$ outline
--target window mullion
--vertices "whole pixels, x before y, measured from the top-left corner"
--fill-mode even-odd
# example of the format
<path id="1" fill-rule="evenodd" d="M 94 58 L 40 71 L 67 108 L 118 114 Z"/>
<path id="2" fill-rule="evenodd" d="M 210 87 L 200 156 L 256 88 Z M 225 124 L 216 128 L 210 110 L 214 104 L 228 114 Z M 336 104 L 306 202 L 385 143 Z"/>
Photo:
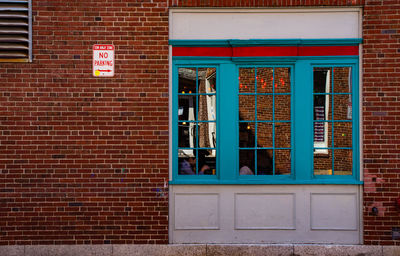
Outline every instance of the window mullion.
<path id="1" fill-rule="evenodd" d="M 235 180 L 237 177 L 238 155 L 238 131 L 237 126 L 238 128 L 238 85 L 237 74 L 236 64 L 221 64 L 219 80 L 220 84 L 218 92 L 218 97 L 217 101 L 218 107 L 218 129 L 217 134 L 219 134 L 219 143 L 217 144 L 219 155 L 219 161 L 220 179 L 225 180 Z"/>
<path id="2" fill-rule="evenodd" d="M 312 75 L 310 63 L 307 61 L 298 61 L 295 66 L 294 73 L 294 93 L 292 94 L 295 114 L 293 119 L 294 125 L 294 131 L 291 133 L 299 136 L 294 136 L 294 164 L 292 167 L 292 172 L 294 175 L 295 180 L 309 180 L 312 178 L 313 162 L 313 110 Z"/>

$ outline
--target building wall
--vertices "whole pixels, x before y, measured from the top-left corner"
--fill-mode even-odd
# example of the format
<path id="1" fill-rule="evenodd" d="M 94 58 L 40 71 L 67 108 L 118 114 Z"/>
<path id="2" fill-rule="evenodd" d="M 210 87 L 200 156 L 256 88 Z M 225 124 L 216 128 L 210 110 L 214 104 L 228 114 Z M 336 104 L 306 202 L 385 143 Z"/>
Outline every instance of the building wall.
<path id="1" fill-rule="evenodd" d="M 168 200 L 165 185 L 168 179 L 168 11 L 166 1 L 142 1 L 42 0 L 33 2 L 33 63 L 0 64 L 0 220 L 0 245 L 25 244 L 91 244 L 124 243 L 168 243 Z M 115 78 L 92 78 L 92 44 L 111 44 L 115 44 Z"/>
<path id="2" fill-rule="evenodd" d="M 362 109 L 364 193 L 364 244 L 400 244 L 399 240 L 392 240 L 392 227 L 400 227 L 399 211 L 395 206 L 395 199 L 400 197 L 399 148 L 399 90 L 400 70 L 399 66 L 400 44 L 399 40 L 400 4 L 397 0 L 240 0 L 224 1 L 217 0 L 201 1 L 158 0 L 128 1 L 111 0 L 103 1 L 83 0 L 77 1 L 43 0 L 33 2 L 33 63 L 0 64 L 0 121 L 0 225 L 0 245 L 25 244 L 141 243 L 168 243 L 168 201 L 165 186 L 168 173 L 168 7 L 271 7 L 324 6 L 364 6 L 363 31 L 363 84 Z M 98 43 L 113 43 L 116 48 L 116 76 L 108 79 L 93 78 L 91 69 L 92 45 Z M 372 214 L 372 207 L 379 209 L 377 216 Z"/>
<path id="3" fill-rule="evenodd" d="M 400 227 L 400 210 L 396 207 L 395 200 L 400 197 L 399 146 L 399 129 L 400 123 L 399 115 L 400 105 L 399 100 L 400 64 L 400 1 L 367 1 L 364 10 L 363 35 L 364 40 L 363 49 L 363 152 L 364 174 L 364 240 L 366 244 L 400 245 L 400 240 L 392 240 L 392 228 Z M 374 206 L 379 211 L 376 217 L 372 212 Z"/>

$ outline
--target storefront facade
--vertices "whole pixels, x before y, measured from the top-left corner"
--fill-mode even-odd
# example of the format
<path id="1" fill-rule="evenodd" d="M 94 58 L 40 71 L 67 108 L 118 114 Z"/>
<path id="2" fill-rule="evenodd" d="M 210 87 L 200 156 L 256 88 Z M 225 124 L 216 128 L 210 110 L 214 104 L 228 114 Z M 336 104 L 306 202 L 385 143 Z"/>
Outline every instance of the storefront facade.
<path id="1" fill-rule="evenodd" d="M 361 9 L 339 8 L 304 8 L 295 10 L 281 9 L 202 10 L 174 9 L 170 10 L 170 31 L 172 84 L 170 94 L 172 123 L 171 150 L 170 242 L 175 243 L 264 243 L 333 243 L 358 244 L 361 240 L 361 186 L 359 162 L 359 68 L 361 41 Z M 188 171 L 186 164 L 190 162 L 193 168 Z"/>

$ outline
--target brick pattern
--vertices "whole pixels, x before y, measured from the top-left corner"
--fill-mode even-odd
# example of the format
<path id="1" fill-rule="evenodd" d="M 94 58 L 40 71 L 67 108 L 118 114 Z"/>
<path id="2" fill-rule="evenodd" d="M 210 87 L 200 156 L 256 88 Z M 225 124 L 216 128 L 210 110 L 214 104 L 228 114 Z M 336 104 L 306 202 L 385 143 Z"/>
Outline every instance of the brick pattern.
<path id="1" fill-rule="evenodd" d="M 34 62 L 27 64 L 0 64 L 0 121 L 0 245 L 27 244 L 97 244 L 120 243 L 168 243 L 168 201 L 164 185 L 168 178 L 168 15 L 167 2 L 163 0 L 124 1 L 116 0 L 97 1 L 89 0 L 45 0 L 33 1 L 33 48 Z M 115 44 L 116 66 L 114 78 L 92 78 L 92 44 L 111 44 Z"/>
<path id="2" fill-rule="evenodd" d="M 365 244 L 384 245 L 400 245 L 400 240 L 392 240 L 392 227 L 400 227 L 400 210 L 396 207 L 395 200 L 400 197 L 399 146 L 400 115 L 400 105 L 399 101 L 400 91 L 399 87 L 400 81 L 400 2 L 385 0 L 367 0 L 364 9 L 363 32 L 364 43 L 363 48 L 363 143 L 364 179 L 364 240 Z M 373 206 L 379 210 L 376 217 L 372 212 Z"/>

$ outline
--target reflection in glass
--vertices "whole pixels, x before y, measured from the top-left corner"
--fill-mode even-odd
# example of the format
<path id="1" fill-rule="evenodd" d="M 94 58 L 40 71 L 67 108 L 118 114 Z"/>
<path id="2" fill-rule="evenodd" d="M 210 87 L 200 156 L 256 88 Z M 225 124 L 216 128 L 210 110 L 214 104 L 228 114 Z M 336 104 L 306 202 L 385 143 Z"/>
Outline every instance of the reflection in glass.
<path id="1" fill-rule="evenodd" d="M 196 124 L 192 122 L 179 122 L 178 125 L 178 147 L 188 147 L 192 148 L 196 146 L 196 137 L 197 133 L 196 128 Z"/>
<path id="2" fill-rule="evenodd" d="M 255 68 L 240 68 L 239 71 L 239 93 L 255 93 Z"/>
<path id="3" fill-rule="evenodd" d="M 352 108 L 351 95 L 344 95 L 336 94 L 332 97 L 334 97 L 334 120 L 351 120 L 352 118 Z"/>
<path id="4" fill-rule="evenodd" d="M 196 68 L 179 68 L 178 72 L 179 80 L 178 93 L 195 93 L 196 91 L 196 79 L 197 75 L 196 72 Z"/>
<path id="5" fill-rule="evenodd" d="M 216 68 L 179 68 L 178 73 L 179 78 L 178 95 L 178 148 L 178 175 L 216 175 L 216 83 L 217 79 L 216 74 Z"/>
<path id="6" fill-rule="evenodd" d="M 178 156 L 178 174 L 181 175 L 195 175 L 196 173 L 196 159 L 195 154 L 196 156 L 195 150 L 191 149 L 179 149 Z"/>
<path id="7" fill-rule="evenodd" d="M 199 104 L 198 109 L 199 107 L 198 116 L 198 120 L 204 120 L 202 121 L 211 120 L 216 120 L 216 95 L 199 95 Z"/>
<path id="8" fill-rule="evenodd" d="M 291 146 L 291 124 L 289 123 L 275 123 L 275 148 L 290 148 Z"/>
<path id="9" fill-rule="evenodd" d="M 196 116 L 194 116 L 198 113 L 195 111 L 196 107 L 196 96 L 183 95 L 179 95 L 178 98 L 178 105 L 179 103 L 178 110 L 178 119 L 181 120 L 192 121 L 196 120 Z"/>
<path id="10" fill-rule="evenodd" d="M 263 67 L 259 68 L 239 68 L 239 108 L 239 171 L 241 175 L 260 175 L 291 174 L 291 150 L 278 150 L 278 148 L 291 148 L 291 105 L 291 80 L 290 82 L 291 72 L 290 68 L 278 68 Z M 253 93 L 257 95 L 242 95 Z M 253 87 L 257 83 L 257 90 Z M 274 122 L 278 120 L 282 122 Z M 281 121 L 289 121 L 286 123 Z"/>
<path id="11" fill-rule="evenodd" d="M 326 149 L 326 154 L 314 154 L 314 175 L 331 175 L 333 174 L 332 167 L 332 150 L 330 149 Z"/>
<path id="12" fill-rule="evenodd" d="M 239 115 L 240 120 L 255 120 L 255 96 L 249 95 L 239 95 Z"/>
<path id="13" fill-rule="evenodd" d="M 330 82 L 331 84 L 331 68 L 323 68 L 315 67 L 313 71 L 313 92 L 316 93 L 332 93 L 331 87 Z"/>
<path id="14" fill-rule="evenodd" d="M 291 173 L 291 150 L 275 150 L 275 175 L 287 175 Z"/>
<path id="15" fill-rule="evenodd" d="M 257 120 L 269 121 L 273 119 L 272 114 L 273 96 L 271 95 L 257 95 Z"/>
<path id="16" fill-rule="evenodd" d="M 334 125 L 334 147 L 339 147 L 341 148 L 346 147 L 351 148 L 352 146 L 352 123 L 350 122 L 335 122 Z"/>
<path id="17" fill-rule="evenodd" d="M 198 150 L 194 149 L 179 149 L 178 156 L 178 174 L 181 175 L 216 175 L 216 150 L 208 150 L 202 149 Z"/>
<path id="18" fill-rule="evenodd" d="M 216 159 L 215 150 L 198 150 L 198 170 L 199 170 L 198 174 L 201 175 L 215 175 L 216 173 Z"/>
<path id="19" fill-rule="evenodd" d="M 199 81 L 198 88 L 198 93 L 216 93 L 216 68 L 199 68 L 198 71 L 198 77 Z"/>
<path id="20" fill-rule="evenodd" d="M 327 95 L 314 95 L 314 120 L 331 120 L 332 118 L 332 103 L 330 99 L 333 96 Z"/>
<path id="21" fill-rule="evenodd" d="M 337 67 L 333 68 L 333 77 L 334 85 L 333 87 L 334 93 L 351 93 L 352 82 L 351 71 L 351 67 Z"/>
<path id="22" fill-rule="evenodd" d="M 251 148 L 255 147 L 255 123 L 240 122 L 239 125 L 239 147 L 246 148 L 252 147 Z"/>
<path id="23" fill-rule="evenodd" d="M 290 95 L 275 95 L 275 120 L 291 120 L 291 100 Z"/>
<path id="24" fill-rule="evenodd" d="M 276 68 L 275 70 L 275 74 L 274 89 L 275 93 L 290 93 L 291 89 L 290 78 L 291 74 L 290 73 L 290 68 Z"/>
<path id="25" fill-rule="evenodd" d="M 324 93 L 331 93 L 331 85 L 330 87 L 331 79 L 331 68 L 314 68 L 313 79 L 314 77 L 313 92 L 316 93 L 323 93 L 326 95 L 317 95 L 319 94 L 314 95 L 314 120 L 331 120 L 332 108 L 331 102 L 330 98 L 331 96 Z"/>
<path id="26" fill-rule="evenodd" d="M 342 149 L 335 149 L 334 152 L 334 174 L 337 175 L 352 175 L 352 150 Z"/>
<path id="27" fill-rule="evenodd" d="M 261 149 L 257 150 L 257 175 L 273 175 L 273 150 L 271 149 Z"/>
<path id="28" fill-rule="evenodd" d="M 264 123 L 257 123 L 257 147 L 262 148 L 271 148 L 273 147 L 272 138 L 272 123 L 266 123 L 262 122 Z"/>
<path id="29" fill-rule="evenodd" d="M 203 123 L 199 123 L 199 132 L 198 130 L 199 136 L 199 147 L 206 148 L 216 148 L 216 123 L 214 122 L 207 122 Z"/>
<path id="30" fill-rule="evenodd" d="M 332 129 L 332 123 L 330 122 L 314 122 L 314 147 L 316 148 L 320 148 L 331 147 L 332 143 L 331 137 Z M 318 150 L 314 153 L 320 153 L 324 151 Z"/>
<path id="31" fill-rule="evenodd" d="M 273 68 L 257 68 L 257 73 L 256 77 L 257 83 L 257 93 L 271 93 L 273 92 L 272 87 L 273 89 Z"/>
<path id="32" fill-rule="evenodd" d="M 252 175 L 254 174 L 255 154 L 254 155 L 255 150 L 239 150 L 239 174 L 242 175 Z"/>

